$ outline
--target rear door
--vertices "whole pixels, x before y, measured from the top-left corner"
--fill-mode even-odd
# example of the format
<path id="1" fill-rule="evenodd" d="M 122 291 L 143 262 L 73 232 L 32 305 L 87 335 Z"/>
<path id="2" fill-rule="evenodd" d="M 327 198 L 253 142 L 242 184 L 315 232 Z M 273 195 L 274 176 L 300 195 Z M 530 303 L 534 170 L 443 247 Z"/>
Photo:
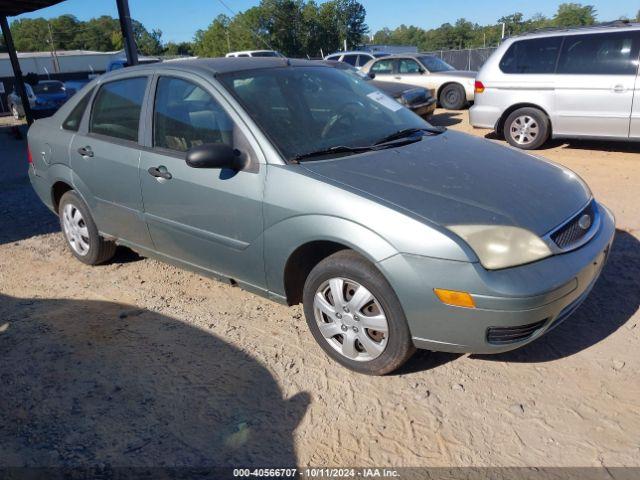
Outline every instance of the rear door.
<path id="1" fill-rule="evenodd" d="M 75 186 L 89 206 L 100 231 L 143 247 L 150 247 L 150 238 L 141 212 L 142 208 L 139 176 L 138 171 L 140 152 L 139 143 L 141 112 L 149 82 L 147 76 L 132 76 L 107 82 L 99 86 L 93 99 L 91 111 L 71 143 L 69 153 Z"/>
<path id="2" fill-rule="evenodd" d="M 437 88 L 436 82 L 432 80 L 428 74 L 426 74 L 425 70 L 414 58 L 402 58 L 397 60 L 397 72 L 394 78 L 395 80 L 405 84 L 416 85 L 424 87 L 428 89 L 433 89 Z"/>
<path id="3" fill-rule="evenodd" d="M 142 153 L 140 165 L 141 184 L 144 203 L 144 213 L 155 248 L 161 254 L 240 281 L 247 285 L 264 286 L 262 239 L 263 226 L 262 203 L 266 169 L 257 147 L 236 114 L 228 109 L 221 95 L 207 83 L 192 75 L 176 72 L 158 76 L 154 82 L 155 94 L 148 104 L 147 136 L 144 141 L 148 148 Z M 206 143 L 224 143 L 232 146 L 247 157 L 248 167 L 241 171 L 191 168 L 185 161 L 187 150 Z M 171 176 L 168 180 L 154 175 L 156 171 L 167 171 Z"/>
<path id="4" fill-rule="evenodd" d="M 394 79 L 396 68 L 397 61 L 394 59 L 382 59 L 375 62 L 371 67 L 370 72 L 375 74 L 376 80 L 383 81 L 391 82 L 398 81 Z"/>
<path id="5" fill-rule="evenodd" d="M 638 47 L 638 39 L 637 32 L 630 30 L 603 33 L 570 35 L 564 38 L 556 71 L 555 86 L 555 106 L 556 116 L 553 128 L 555 135 L 627 138 L 629 133 L 633 96 L 637 73 Z"/>

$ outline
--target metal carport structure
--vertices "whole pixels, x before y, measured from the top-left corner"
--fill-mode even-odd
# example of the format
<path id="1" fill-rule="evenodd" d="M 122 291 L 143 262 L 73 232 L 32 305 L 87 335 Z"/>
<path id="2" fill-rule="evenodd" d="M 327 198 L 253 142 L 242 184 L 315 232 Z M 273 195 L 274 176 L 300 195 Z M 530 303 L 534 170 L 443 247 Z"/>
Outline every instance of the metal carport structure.
<path id="1" fill-rule="evenodd" d="M 29 104 L 25 86 L 17 54 L 9 26 L 7 18 L 25 13 L 31 12 L 60 3 L 65 0 L 0 0 L 0 24 L 4 38 L 5 44 L 9 55 L 19 94 L 21 98 L 27 123 L 30 125 L 33 121 L 33 116 Z M 136 65 L 138 61 L 137 48 L 135 42 L 129 9 L 128 0 L 115 0 L 117 5 L 120 25 L 124 41 L 128 65 Z"/>

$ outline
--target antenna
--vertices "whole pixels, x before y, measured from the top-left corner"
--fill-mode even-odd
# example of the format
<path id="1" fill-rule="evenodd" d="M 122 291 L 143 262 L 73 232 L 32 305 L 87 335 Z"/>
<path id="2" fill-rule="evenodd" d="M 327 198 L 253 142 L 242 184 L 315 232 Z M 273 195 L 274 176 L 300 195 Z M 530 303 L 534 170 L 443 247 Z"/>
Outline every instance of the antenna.
<path id="1" fill-rule="evenodd" d="M 260 35 L 255 31 L 251 29 L 250 28 L 251 33 L 266 46 L 270 50 L 275 51 L 271 45 Z M 225 8 L 234 16 L 236 16 L 238 12 L 236 12 L 231 8 L 222 0 L 218 0 L 219 3 Z M 228 41 L 228 36 L 227 39 Z"/>

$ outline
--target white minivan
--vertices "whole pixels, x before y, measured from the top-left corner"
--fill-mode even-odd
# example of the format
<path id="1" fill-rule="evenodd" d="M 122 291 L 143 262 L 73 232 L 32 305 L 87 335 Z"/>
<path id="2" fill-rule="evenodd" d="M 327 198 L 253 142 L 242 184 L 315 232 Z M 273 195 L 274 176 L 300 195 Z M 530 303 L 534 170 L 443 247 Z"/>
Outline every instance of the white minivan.
<path id="1" fill-rule="evenodd" d="M 619 21 L 604 25 L 561 30 L 541 31 L 508 39 L 497 49 L 482 67 L 477 77 L 475 87 L 475 103 L 470 112 L 470 122 L 474 127 L 495 129 L 498 134 L 502 134 L 511 145 L 524 149 L 537 149 L 550 138 L 573 137 L 604 139 L 640 140 L 640 82 L 638 75 L 640 40 L 640 24 Z"/>

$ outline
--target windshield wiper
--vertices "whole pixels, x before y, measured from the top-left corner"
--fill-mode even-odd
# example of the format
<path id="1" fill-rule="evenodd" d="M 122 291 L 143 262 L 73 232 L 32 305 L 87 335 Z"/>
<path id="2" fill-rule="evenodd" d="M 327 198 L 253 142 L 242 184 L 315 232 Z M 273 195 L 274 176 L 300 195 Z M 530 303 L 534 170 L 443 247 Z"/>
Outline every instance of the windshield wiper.
<path id="1" fill-rule="evenodd" d="M 292 160 L 296 162 L 309 158 L 333 154 L 340 153 L 359 153 L 373 150 L 377 149 L 373 146 L 354 147 L 344 146 L 336 146 L 328 148 L 313 151 L 297 155 Z"/>
<path id="2" fill-rule="evenodd" d="M 446 130 L 444 127 L 440 127 L 432 126 L 433 127 L 417 128 L 412 128 L 402 129 L 395 132 L 377 141 L 374 145 L 381 145 L 391 141 L 397 140 L 402 138 L 414 136 L 420 133 L 428 133 L 433 135 L 437 135 L 442 133 Z"/>

